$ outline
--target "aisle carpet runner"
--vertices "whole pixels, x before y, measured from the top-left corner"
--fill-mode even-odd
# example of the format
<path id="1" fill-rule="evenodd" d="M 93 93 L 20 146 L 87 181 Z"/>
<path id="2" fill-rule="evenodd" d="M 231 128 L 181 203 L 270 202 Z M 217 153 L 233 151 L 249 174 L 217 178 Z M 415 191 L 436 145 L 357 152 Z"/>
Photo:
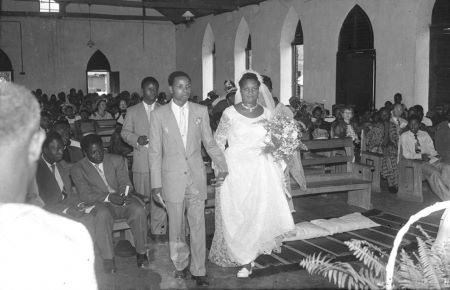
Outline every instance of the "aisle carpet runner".
<path id="1" fill-rule="evenodd" d="M 269 275 L 282 272 L 300 270 L 299 262 L 304 258 L 310 255 L 320 253 L 327 255 L 336 261 L 354 261 L 356 260 L 347 247 L 343 242 L 355 239 L 366 240 L 389 252 L 393 244 L 396 234 L 407 221 L 407 219 L 388 213 L 373 209 L 362 214 L 381 225 L 381 226 L 366 229 L 351 231 L 313 239 L 285 242 L 281 248 L 281 252 L 268 255 L 261 255 L 255 262 L 256 266 L 252 274 L 252 278 Z M 423 237 L 421 231 L 414 226 L 420 225 L 426 233 L 435 238 L 438 230 L 438 225 L 431 224 L 423 222 L 418 222 L 412 226 L 404 237 L 401 246 L 407 248 L 415 249 L 416 241 L 416 237 Z M 212 235 L 208 240 L 208 249 L 212 240 Z"/>

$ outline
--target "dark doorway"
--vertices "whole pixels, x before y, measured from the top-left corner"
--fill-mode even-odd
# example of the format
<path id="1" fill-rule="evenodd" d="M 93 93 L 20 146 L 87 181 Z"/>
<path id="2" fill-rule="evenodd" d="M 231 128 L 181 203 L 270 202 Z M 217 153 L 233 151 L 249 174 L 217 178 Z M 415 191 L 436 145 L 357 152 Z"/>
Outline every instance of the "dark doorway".
<path id="1" fill-rule="evenodd" d="M 99 50 L 97 50 L 91 57 L 88 62 L 86 71 L 111 71 L 110 64 L 106 56 Z"/>
<path id="2" fill-rule="evenodd" d="M 349 13 L 342 26 L 339 37 L 339 46 L 337 56 L 336 83 L 336 104 L 352 105 L 360 113 L 374 108 L 375 100 L 375 71 L 376 55 L 374 47 L 374 39 L 372 27 L 369 19 L 360 6 L 356 5 Z"/>
<path id="3" fill-rule="evenodd" d="M 440 105 L 450 103 L 450 1 L 437 0 L 433 8 L 432 19 L 432 24 L 430 28 L 430 53 L 429 84 L 429 107 L 432 108 L 436 105 Z"/>
<path id="4" fill-rule="evenodd" d="M 5 81 L 13 81 L 13 70 L 11 62 L 9 58 L 4 51 L 0 49 L 0 81 L 4 80 Z"/>
<path id="5" fill-rule="evenodd" d="M 87 83 L 87 89 L 88 93 L 97 93 L 100 95 L 112 93 L 117 95 L 120 91 L 120 83 L 119 72 L 111 72 L 110 64 L 106 56 L 98 49 L 91 57 L 88 62 L 86 71 Z"/>

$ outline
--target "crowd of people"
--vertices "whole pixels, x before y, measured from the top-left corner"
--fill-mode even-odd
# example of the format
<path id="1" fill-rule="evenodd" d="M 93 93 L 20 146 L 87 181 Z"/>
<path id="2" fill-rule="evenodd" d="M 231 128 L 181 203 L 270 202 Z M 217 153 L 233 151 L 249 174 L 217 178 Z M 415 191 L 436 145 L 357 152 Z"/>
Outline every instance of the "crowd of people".
<path id="1" fill-rule="evenodd" d="M 449 160 L 450 141 L 448 126 L 450 111 L 449 103 L 437 105 L 425 114 L 423 107 L 418 104 L 407 108 L 400 93 L 396 93 L 392 102 L 387 100 L 382 108 L 359 112 L 352 106 L 335 104 L 331 111 L 324 108 L 322 104 L 306 102 L 293 96 L 287 105 L 280 104 L 277 98 L 273 97 L 274 105 L 280 107 L 301 124 L 302 131 L 301 138 L 307 140 L 351 137 L 355 145 L 355 156 L 359 157 L 361 148 L 369 152 L 383 154 L 382 177 L 387 180 L 389 192 L 396 193 L 398 189 L 398 162 L 400 157 L 413 158 L 406 148 L 422 147 L 422 153 L 414 155 L 414 159 L 419 159 L 436 161 L 436 156 L 445 161 Z M 96 120 L 113 119 L 117 121 L 116 131 L 112 134 L 109 151 L 111 153 L 126 156 L 133 152 L 133 144 L 127 139 L 129 128 L 122 135 L 121 131 L 126 118 L 127 108 L 140 103 L 143 98 L 137 93 L 129 94 L 126 90 L 114 98 L 111 94 L 100 96 L 96 94 L 83 95 L 82 90 L 71 89 L 68 94 L 62 93 L 48 97 L 38 89 L 33 93 L 41 105 L 41 129 L 48 132 L 52 127 L 60 133 L 64 142 L 64 161 L 78 161 L 83 157 L 82 152 L 70 144 L 78 144 L 85 134 L 97 133 Z M 211 90 L 201 102 L 197 96 L 189 97 L 189 102 L 198 103 L 208 108 L 210 127 L 214 133 L 217 129 L 224 111 L 235 103 L 235 97 L 238 89 L 233 81 L 225 80 L 222 96 Z M 155 104 L 162 105 L 169 103 L 172 95 L 158 91 Z M 262 76 L 262 80 L 267 89 L 272 93 L 272 82 L 269 76 Z M 440 192 L 442 187 L 434 184 L 433 187 Z M 165 232 L 154 227 L 155 232 Z M 407 138 L 407 134 L 412 134 L 413 138 Z M 402 133 L 413 132 L 406 134 L 402 137 Z M 204 158 L 209 159 L 205 153 Z M 402 152 L 399 157 L 400 147 Z M 137 179 L 141 178 L 135 174 Z"/>
<path id="2" fill-rule="evenodd" d="M 88 229 L 106 273 L 116 273 L 112 235 L 113 224 L 115 219 L 126 219 L 133 233 L 137 266 L 144 269 L 149 265 L 145 245 L 149 237 L 160 244 L 169 241 L 170 257 L 176 269 L 176 278 L 184 278 L 188 267 L 198 286 L 208 285 L 204 260 L 206 256 L 205 244 L 204 201 L 206 197 L 206 180 L 204 160 L 212 160 L 220 192 L 216 196 L 216 230 L 209 259 L 220 266 L 243 266 L 237 277 L 248 277 L 252 272 L 253 262 L 260 254 L 269 252 L 279 246 L 281 236 L 293 229 L 292 207 L 285 195 L 286 173 L 270 158 L 262 157 L 258 150 L 264 141 L 265 130 L 260 120 L 270 119 L 275 112 L 297 120 L 303 131 L 299 135 L 303 140 L 351 137 L 354 143 L 356 156 L 362 150 L 383 155 L 382 176 L 387 179 L 389 192 L 395 193 L 398 189 L 398 162 L 400 158 L 424 160 L 424 173 L 433 191 L 443 200 L 450 199 L 450 110 L 448 105 L 437 106 L 426 114 L 420 104 L 407 108 L 402 102 L 402 94 L 395 94 L 393 102 L 388 101 L 378 110 L 359 112 L 352 106 L 334 105 L 330 113 L 321 104 L 306 102 L 294 97 L 285 105 L 272 95 L 272 83 L 270 78 L 251 71 L 244 72 L 237 87 L 233 81 L 224 81 L 224 90 L 221 96 L 212 91 L 204 101 L 191 96 L 191 79 L 187 74 L 177 71 L 168 76 L 170 94 L 159 93 L 159 82 L 153 77 L 145 77 L 141 83 L 141 94 L 122 92 L 118 96 L 89 94 L 71 89 L 69 93 L 48 96 L 39 89 L 33 92 L 36 106 L 40 105 L 40 128 L 35 132 L 31 127 L 34 119 L 27 124 L 28 143 L 23 145 L 31 159 L 23 160 L 24 168 L 37 161 L 36 173 L 25 172 L 31 181 L 27 189 L 11 184 L 11 189 L 23 193 L 23 197 L 5 196 L 0 202 L 21 201 L 39 206 L 47 211 L 82 223 Z M 2 106 L 14 109 L 27 101 L 30 94 L 24 89 L 2 84 L 0 99 Z M 15 116 L 8 110 L 2 118 L 3 143 L 9 145 L 15 134 L 12 130 L 25 120 L 23 108 Z M 102 120 L 116 121 L 116 128 L 108 141 L 110 145 L 105 152 L 105 138 L 98 135 L 98 123 Z M 296 180 L 304 188 L 305 180 L 301 163 L 297 163 L 299 170 Z M 232 202 L 246 197 L 253 200 L 252 207 Z M 0 179 L 9 184 L 7 172 L 2 168 Z M 278 208 L 269 212 L 260 210 L 276 204 Z M 130 175 L 127 157 L 133 158 Z M 186 242 L 186 228 L 190 235 L 190 243 Z"/>

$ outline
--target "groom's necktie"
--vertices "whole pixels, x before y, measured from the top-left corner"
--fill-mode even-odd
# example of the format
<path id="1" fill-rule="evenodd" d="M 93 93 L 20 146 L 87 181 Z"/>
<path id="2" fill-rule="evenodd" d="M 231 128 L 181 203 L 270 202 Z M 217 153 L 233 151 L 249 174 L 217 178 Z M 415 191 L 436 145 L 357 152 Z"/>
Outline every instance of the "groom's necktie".
<path id="1" fill-rule="evenodd" d="M 180 132 L 183 142 L 185 149 L 186 147 L 187 129 L 186 115 L 187 115 L 186 109 L 184 105 L 183 107 L 180 107 L 180 114 L 179 118 L 180 126 Z"/>

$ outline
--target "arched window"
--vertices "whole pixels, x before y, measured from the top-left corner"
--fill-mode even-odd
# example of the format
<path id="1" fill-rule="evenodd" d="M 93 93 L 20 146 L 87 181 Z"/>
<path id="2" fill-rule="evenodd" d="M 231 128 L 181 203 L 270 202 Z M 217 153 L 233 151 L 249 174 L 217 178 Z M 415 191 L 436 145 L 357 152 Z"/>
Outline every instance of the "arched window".
<path id="1" fill-rule="evenodd" d="M 204 100 L 207 96 L 207 93 L 214 89 L 215 69 L 215 41 L 213 32 L 209 23 L 206 28 L 203 40 L 202 49 L 202 77 L 203 97 Z"/>
<path id="2" fill-rule="evenodd" d="M 337 57 L 336 80 L 336 100 L 337 104 L 343 104 L 353 106 L 358 112 L 362 113 L 373 108 L 375 103 L 375 60 L 374 37 L 371 23 L 367 15 L 359 5 L 355 5 L 346 18 L 340 31 Z"/>
<path id="3" fill-rule="evenodd" d="M 245 68 L 248 70 L 252 68 L 252 50 L 251 35 L 249 35 L 248 38 L 247 44 L 245 50 Z"/>
<path id="4" fill-rule="evenodd" d="M 98 49 L 91 57 L 88 62 L 86 71 L 87 73 L 87 89 L 88 93 L 98 93 L 99 95 L 111 93 L 110 81 L 111 77 L 111 69 L 110 64 L 108 60 L 104 54 Z"/>
<path id="5" fill-rule="evenodd" d="M 303 70 L 304 64 L 304 52 L 303 33 L 301 23 L 299 20 L 298 22 L 295 33 L 294 41 L 292 43 L 292 72 L 293 70 L 292 77 L 293 77 L 292 82 L 292 96 L 299 97 L 297 98 L 303 99 L 303 76 L 304 68 Z"/>
<path id="6" fill-rule="evenodd" d="M 296 11 L 293 7 L 290 7 L 284 21 L 281 32 L 280 45 L 280 76 L 279 87 L 280 85 L 279 98 L 281 103 L 288 104 L 290 97 L 303 97 L 303 32 L 299 17 Z M 299 81 L 302 86 L 299 86 Z"/>
<path id="7" fill-rule="evenodd" d="M 251 44 L 250 33 L 248 25 L 245 19 L 246 18 L 242 18 L 237 29 L 236 33 L 234 49 L 234 61 L 235 67 L 234 71 L 235 79 L 237 82 L 240 76 L 247 67 L 251 67 Z"/>
<path id="8" fill-rule="evenodd" d="M 9 58 L 4 51 L 0 49 L 0 81 L 13 81 L 13 70 L 11 62 Z"/>
<path id="9" fill-rule="evenodd" d="M 430 29 L 430 50 L 429 73 L 429 108 L 432 108 L 436 105 L 442 105 L 450 102 L 450 1 L 437 0 L 434 5 L 432 15 L 432 23 Z"/>

